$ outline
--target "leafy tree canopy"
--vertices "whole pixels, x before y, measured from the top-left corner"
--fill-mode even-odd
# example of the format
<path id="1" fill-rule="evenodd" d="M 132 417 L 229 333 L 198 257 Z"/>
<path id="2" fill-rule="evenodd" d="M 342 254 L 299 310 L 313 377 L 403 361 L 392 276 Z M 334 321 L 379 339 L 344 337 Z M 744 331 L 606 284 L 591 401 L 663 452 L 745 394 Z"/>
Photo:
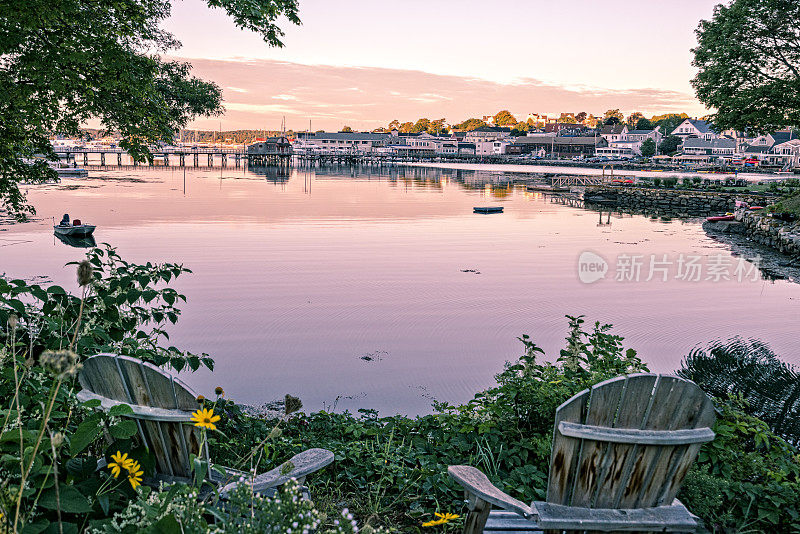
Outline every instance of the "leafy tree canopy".
<path id="1" fill-rule="evenodd" d="M 482 127 L 487 125 L 483 120 L 475 118 L 470 118 L 459 124 L 453 126 L 454 129 L 462 131 L 470 131 Z"/>
<path id="2" fill-rule="evenodd" d="M 659 148 L 662 154 L 672 154 L 676 152 L 682 141 L 678 136 L 669 135 L 663 139 L 659 145 Z"/>
<path id="3" fill-rule="evenodd" d="M 81 124 L 92 119 L 99 121 L 104 130 L 117 132 L 123 137 L 120 145 L 139 161 L 147 156 L 149 143 L 172 142 L 175 132 L 195 117 L 212 115 L 222 112 L 220 87 L 193 77 L 189 63 L 163 59 L 161 54 L 180 46 L 174 36 L 158 26 L 170 14 L 171 0 L 111 0 L 51 2 L 47 0 L 0 0 L 0 204 L 19 219 L 35 212 L 18 188 L 19 181 L 40 182 L 55 176 L 40 156 L 56 159 L 48 138 L 55 133 L 78 136 Z M 283 33 L 276 24 L 277 18 L 284 17 L 290 22 L 299 24 L 297 0 L 206 0 L 210 6 L 224 9 L 240 28 L 257 32 L 270 46 L 282 46 Z"/>
<path id="4" fill-rule="evenodd" d="M 580 122 L 583 122 L 587 117 L 588 116 L 586 112 L 584 111 L 582 111 L 575 115 L 576 120 Z"/>
<path id="5" fill-rule="evenodd" d="M 651 122 L 654 127 L 660 126 L 662 131 L 665 135 L 669 135 L 686 119 L 690 118 L 689 114 L 683 113 L 679 114 L 667 114 L 655 116 L 650 119 Z"/>
<path id="6" fill-rule="evenodd" d="M 342 128 L 341 132 L 345 133 L 349 133 L 354 131 L 353 130 L 350 126 L 346 125 Z"/>
<path id="7" fill-rule="evenodd" d="M 698 46 L 693 49 L 695 67 L 699 70 L 692 82 L 699 100 L 707 106 L 717 110 L 713 117 L 714 124 L 722 130 L 730 128 L 764 133 L 785 127 L 800 125 L 800 3 L 795 0 L 734 0 L 728 5 L 717 5 L 711 20 L 701 21 L 696 31 Z"/>
<path id="8" fill-rule="evenodd" d="M 608 119 L 613 117 L 618 119 L 617 124 L 621 123 L 624 119 L 623 113 L 618 109 L 612 109 L 606 111 L 604 115 L 604 120 L 608 125 Z"/>
<path id="9" fill-rule="evenodd" d="M 502 110 L 495 115 L 494 118 L 495 125 L 500 126 L 513 126 L 517 124 L 517 119 L 507 110 Z"/>
<path id="10" fill-rule="evenodd" d="M 635 129 L 640 130 L 652 130 L 654 127 L 652 123 L 649 119 L 643 117 L 638 120 L 635 124 Z"/>
<path id="11" fill-rule="evenodd" d="M 629 116 L 627 120 L 627 124 L 630 129 L 633 129 L 638 121 L 643 118 L 644 118 L 644 115 L 640 112 L 635 112 L 630 115 Z"/>
<path id="12" fill-rule="evenodd" d="M 609 116 L 604 120 L 604 124 L 607 125 L 617 125 L 622 123 L 621 119 L 615 116 Z"/>
<path id="13" fill-rule="evenodd" d="M 646 157 L 651 157 L 655 154 L 656 150 L 656 146 L 655 142 L 652 138 L 648 138 L 642 143 L 641 150 L 642 155 Z"/>

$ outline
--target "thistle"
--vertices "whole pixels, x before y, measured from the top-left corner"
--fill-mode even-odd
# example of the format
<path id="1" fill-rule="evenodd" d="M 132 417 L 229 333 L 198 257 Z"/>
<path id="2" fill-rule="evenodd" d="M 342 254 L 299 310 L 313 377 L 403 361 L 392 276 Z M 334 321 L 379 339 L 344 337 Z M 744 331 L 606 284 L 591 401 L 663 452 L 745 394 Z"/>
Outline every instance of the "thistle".
<path id="1" fill-rule="evenodd" d="M 83 287 L 88 286 L 91 282 L 92 278 L 93 268 L 91 264 L 88 260 L 83 260 L 78 264 L 77 273 L 77 280 L 79 285 Z"/>
<path id="2" fill-rule="evenodd" d="M 303 405 L 302 400 L 286 393 L 284 402 L 285 406 L 285 416 L 288 416 L 295 412 L 299 411 Z"/>
<path id="3" fill-rule="evenodd" d="M 65 378 L 75 376 L 82 367 L 77 354 L 71 350 L 51 350 L 43 352 L 40 358 L 41 365 L 59 378 Z"/>

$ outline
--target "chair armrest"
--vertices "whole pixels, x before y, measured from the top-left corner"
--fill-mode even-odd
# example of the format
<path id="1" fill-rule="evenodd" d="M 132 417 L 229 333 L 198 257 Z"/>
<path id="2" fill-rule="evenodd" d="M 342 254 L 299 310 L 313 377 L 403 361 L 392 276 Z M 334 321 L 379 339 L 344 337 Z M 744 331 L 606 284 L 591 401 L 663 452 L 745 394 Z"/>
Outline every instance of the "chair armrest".
<path id="1" fill-rule="evenodd" d="M 535 519 L 538 515 L 535 507 L 529 506 L 518 500 L 508 495 L 493 485 L 486 475 L 476 468 L 469 466 L 459 465 L 459 466 L 448 466 L 448 474 L 465 489 L 468 493 L 505 510 L 514 512 L 522 516 L 527 519 Z"/>
<path id="2" fill-rule="evenodd" d="M 291 479 L 300 479 L 325 467 L 334 461 L 334 454 L 326 449 L 314 448 L 299 453 L 286 462 L 275 468 L 252 479 L 246 479 L 245 483 L 250 484 L 254 492 L 259 492 L 282 485 Z M 220 494 L 225 495 L 240 483 L 235 481 L 226 485 L 219 490 Z"/>

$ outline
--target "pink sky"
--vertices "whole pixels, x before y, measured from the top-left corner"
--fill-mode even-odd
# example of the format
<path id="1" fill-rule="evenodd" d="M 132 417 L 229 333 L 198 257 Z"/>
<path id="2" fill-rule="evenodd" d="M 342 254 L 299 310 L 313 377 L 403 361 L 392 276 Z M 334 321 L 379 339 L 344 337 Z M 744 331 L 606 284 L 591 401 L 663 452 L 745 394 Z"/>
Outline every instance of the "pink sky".
<path id="1" fill-rule="evenodd" d="M 714 0 L 565 0 L 510 0 L 500 3 L 471 0 L 408 0 L 401 2 L 300 0 L 301 27 L 282 25 L 286 31 L 285 49 L 268 48 L 255 34 L 239 30 L 221 10 L 208 8 L 202 0 L 179 0 L 165 26 L 185 45 L 173 54 L 193 62 L 197 74 L 224 87 L 226 112 L 222 118 L 195 121 L 193 127 L 232 129 L 237 128 L 278 128 L 285 115 L 288 128 L 307 128 L 335 130 L 346 124 L 362 130 L 386 124 L 391 119 L 412 120 L 422 116 L 457 122 L 469 117 L 493 114 L 507 107 L 520 119 L 531 113 L 586 112 L 598 114 L 612 107 L 649 114 L 680 111 L 699 116 L 707 111 L 694 97 L 689 81 L 693 75 L 690 48 L 695 45 L 694 31 L 700 19 L 712 16 Z"/>

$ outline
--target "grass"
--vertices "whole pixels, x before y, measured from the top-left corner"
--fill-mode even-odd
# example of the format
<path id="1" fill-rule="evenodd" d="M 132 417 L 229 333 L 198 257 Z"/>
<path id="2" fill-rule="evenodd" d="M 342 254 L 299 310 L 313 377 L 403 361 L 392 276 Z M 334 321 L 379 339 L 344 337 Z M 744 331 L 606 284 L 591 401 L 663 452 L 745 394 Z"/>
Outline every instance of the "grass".
<path id="1" fill-rule="evenodd" d="M 789 197 L 785 198 L 771 207 L 771 210 L 776 213 L 791 213 L 800 217 L 800 193 Z"/>

